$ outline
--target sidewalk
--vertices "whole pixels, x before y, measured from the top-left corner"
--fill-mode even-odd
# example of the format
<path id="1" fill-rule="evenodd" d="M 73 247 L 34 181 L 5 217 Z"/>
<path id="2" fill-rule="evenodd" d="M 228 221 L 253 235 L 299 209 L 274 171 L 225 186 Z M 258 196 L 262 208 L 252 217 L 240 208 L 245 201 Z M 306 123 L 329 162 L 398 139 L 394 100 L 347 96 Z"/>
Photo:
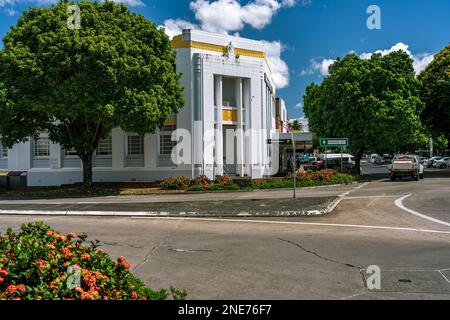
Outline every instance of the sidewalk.
<path id="1" fill-rule="evenodd" d="M 198 201 L 176 202 L 163 202 L 141 203 L 137 202 L 111 203 L 60 204 L 31 204 L 27 203 L 17 204 L 6 204 L 0 203 L 0 214 L 58 215 L 133 216 L 155 216 L 178 217 L 182 216 L 191 217 L 224 217 L 261 216 L 268 217 L 291 216 L 301 216 L 322 215 L 328 213 L 331 207 L 338 197 L 305 197 L 294 199 L 256 199 L 234 200 Z"/>
<path id="2" fill-rule="evenodd" d="M 352 191 L 357 185 L 350 185 L 328 186 L 297 190 L 297 198 L 293 200 L 293 189 L 288 189 L 265 191 L 241 192 L 163 194 L 140 196 L 116 196 L 81 198 L 49 199 L 29 199 L 19 198 L 15 199 L 0 197 L 0 215 L 63 215 L 124 216 L 207 217 L 223 217 L 262 216 L 266 217 L 322 215 L 331 212 L 337 204 L 341 194 Z"/>

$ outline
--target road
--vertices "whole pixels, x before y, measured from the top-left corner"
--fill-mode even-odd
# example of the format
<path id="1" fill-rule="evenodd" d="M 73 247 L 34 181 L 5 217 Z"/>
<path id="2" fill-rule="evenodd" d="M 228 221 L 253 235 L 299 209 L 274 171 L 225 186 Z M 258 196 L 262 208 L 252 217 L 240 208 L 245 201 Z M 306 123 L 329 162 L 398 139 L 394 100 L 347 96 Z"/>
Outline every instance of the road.
<path id="1" fill-rule="evenodd" d="M 249 219 L 185 219 L 114 217 L 0 216 L 0 232 L 4 231 L 8 225 L 16 228 L 22 223 L 32 221 L 45 221 L 63 232 L 86 232 L 92 237 L 103 241 L 105 249 L 113 256 L 125 255 L 133 266 L 133 272 L 153 288 L 173 286 L 186 289 L 190 299 L 450 299 L 450 202 L 450 171 L 428 171 L 425 180 L 418 182 L 407 180 L 391 182 L 386 177 L 356 186 L 346 187 L 342 190 L 313 190 L 304 192 L 314 196 L 319 192 L 346 192 L 345 197 L 332 214 L 320 217 Z M 368 290 L 366 269 L 373 264 L 381 268 L 381 290 Z"/>

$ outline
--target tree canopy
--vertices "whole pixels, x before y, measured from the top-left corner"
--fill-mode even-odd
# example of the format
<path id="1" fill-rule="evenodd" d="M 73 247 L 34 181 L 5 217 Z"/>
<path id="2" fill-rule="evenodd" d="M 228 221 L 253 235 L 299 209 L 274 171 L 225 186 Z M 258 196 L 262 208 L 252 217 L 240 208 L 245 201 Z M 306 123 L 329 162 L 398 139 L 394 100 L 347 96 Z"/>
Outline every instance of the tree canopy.
<path id="1" fill-rule="evenodd" d="M 107 1 L 102 3 L 83 1 L 77 3 L 81 11 L 81 29 L 68 29 L 67 22 L 69 17 L 67 0 L 48 8 L 30 8 L 23 14 L 3 39 L 4 47 L 0 51 L 0 129 L 1 143 L 9 147 L 16 143 L 24 141 L 42 131 L 48 132 L 49 138 L 66 149 L 74 149 L 83 161 L 84 183 L 92 183 L 92 157 L 101 139 L 106 137 L 112 129 L 117 127 L 140 134 L 153 133 L 173 113 L 183 106 L 183 90 L 179 83 L 180 74 L 175 71 L 175 53 L 166 34 L 143 16 L 132 13 L 126 6 Z"/>
<path id="2" fill-rule="evenodd" d="M 423 84 L 421 95 L 426 106 L 422 117 L 426 125 L 435 136 L 443 135 L 449 139 L 450 139 L 450 44 L 436 55 L 432 63 L 423 71 L 419 77 Z"/>
<path id="3" fill-rule="evenodd" d="M 360 159 L 366 151 L 399 151 L 423 139 L 420 115 L 423 105 L 419 97 L 420 83 L 417 79 L 414 71 L 412 59 L 404 51 L 398 51 L 385 56 L 374 54 L 371 59 L 365 60 L 353 54 L 337 60 L 330 68 L 330 76 L 324 79 L 322 85 L 312 84 L 308 86 L 305 97 L 305 113 L 308 118 L 311 130 L 320 136 L 349 138 L 349 147 L 356 157 L 356 169 L 359 173 Z"/>

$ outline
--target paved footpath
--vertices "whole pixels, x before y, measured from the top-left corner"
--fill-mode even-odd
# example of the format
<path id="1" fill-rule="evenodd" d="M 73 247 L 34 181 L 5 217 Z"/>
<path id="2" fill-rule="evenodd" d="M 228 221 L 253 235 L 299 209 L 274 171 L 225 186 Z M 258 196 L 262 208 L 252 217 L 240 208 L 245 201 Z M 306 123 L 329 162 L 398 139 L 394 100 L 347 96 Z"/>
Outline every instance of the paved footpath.
<path id="1" fill-rule="evenodd" d="M 157 194 L 142 196 L 117 196 L 82 198 L 50 199 L 39 199 L 31 200 L 0 198 L 0 214 L 42 214 L 65 215 L 69 214 L 86 215 L 119 215 L 123 216 L 150 215 L 176 216 L 180 215 L 193 216 L 282 216 L 287 215 L 292 216 L 325 214 L 331 210 L 340 195 L 347 194 L 360 187 L 360 184 L 298 189 L 296 193 L 298 198 L 293 199 L 293 189 L 265 191 L 220 193 L 203 193 Z"/>

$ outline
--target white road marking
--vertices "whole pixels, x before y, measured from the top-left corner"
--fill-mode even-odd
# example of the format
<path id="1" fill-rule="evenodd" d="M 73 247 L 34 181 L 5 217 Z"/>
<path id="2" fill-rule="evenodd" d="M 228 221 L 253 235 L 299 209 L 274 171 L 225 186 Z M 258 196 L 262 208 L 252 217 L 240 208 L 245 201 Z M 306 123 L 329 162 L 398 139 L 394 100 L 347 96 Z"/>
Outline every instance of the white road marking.
<path id="1" fill-rule="evenodd" d="M 411 194 L 409 194 L 405 196 L 400 198 L 395 201 L 395 205 L 399 208 L 409 213 L 419 217 L 426 220 L 439 224 L 444 225 L 450 227 L 450 223 L 437 219 L 431 217 L 420 213 L 413 210 L 407 208 L 403 205 L 403 201 L 408 198 L 411 197 Z"/>
<path id="2" fill-rule="evenodd" d="M 369 182 L 365 182 L 367 183 L 364 183 L 356 187 L 351 190 L 345 192 L 339 195 L 339 197 L 343 198 L 348 196 L 358 190 L 363 188 L 369 184 Z"/>
<path id="3" fill-rule="evenodd" d="M 442 275 L 447 282 L 450 283 L 450 280 L 444 275 L 442 271 L 446 271 L 444 270 L 439 270 L 438 272 Z"/>
<path id="4" fill-rule="evenodd" d="M 261 224 L 289 225 L 312 226 L 328 227 L 351 228 L 367 229 L 390 230 L 402 231 L 415 232 L 430 233 L 443 234 L 450 234 L 450 231 L 445 231 L 422 229 L 401 227 L 381 226 L 362 225 L 342 224 L 316 223 L 284 221 L 253 220 L 235 219 L 207 218 L 170 217 L 129 217 L 132 219 L 149 219 L 172 220 L 198 221 L 219 222 L 248 223 Z"/>

